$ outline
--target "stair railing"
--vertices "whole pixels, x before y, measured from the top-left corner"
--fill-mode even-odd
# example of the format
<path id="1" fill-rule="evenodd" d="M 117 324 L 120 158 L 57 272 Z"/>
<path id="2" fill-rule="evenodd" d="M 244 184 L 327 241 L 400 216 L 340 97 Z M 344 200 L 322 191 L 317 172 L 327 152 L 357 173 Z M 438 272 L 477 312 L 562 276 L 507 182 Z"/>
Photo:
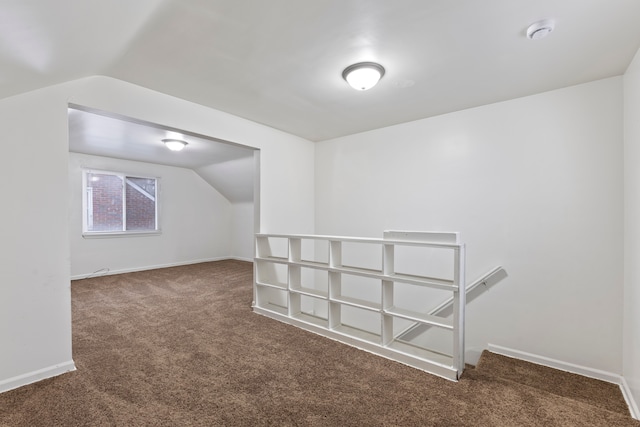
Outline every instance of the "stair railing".
<path id="1" fill-rule="evenodd" d="M 466 302 L 467 304 L 474 299 L 483 291 L 488 289 L 495 284 L 505 278 L 507 274 L 503 267 L 497 266 L 474 281 L 470 284 L 466 285 Z M 396 339 L 411 342 L 414 338 L 423 333 L 431 327 L 427 325 L 416 322 L 398 334 Z M 428 312 L 429 315 L 436 316 L 450 316 L 453 311 L 453 298 L 450 297 Z"/>

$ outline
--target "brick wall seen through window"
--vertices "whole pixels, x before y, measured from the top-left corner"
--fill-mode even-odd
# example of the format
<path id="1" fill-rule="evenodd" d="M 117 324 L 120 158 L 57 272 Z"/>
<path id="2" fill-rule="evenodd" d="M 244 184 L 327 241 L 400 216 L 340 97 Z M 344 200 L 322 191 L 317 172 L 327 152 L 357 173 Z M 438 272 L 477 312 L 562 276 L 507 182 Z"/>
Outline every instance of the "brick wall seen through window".
<path id="1" fill-rule="evenodd" d="M 157 180 L 153 178 L 134 177 L 115 173 L 85 171 L 85 217 L 84 231 L 88 233 L 138 231 L 157 231 Z"/>

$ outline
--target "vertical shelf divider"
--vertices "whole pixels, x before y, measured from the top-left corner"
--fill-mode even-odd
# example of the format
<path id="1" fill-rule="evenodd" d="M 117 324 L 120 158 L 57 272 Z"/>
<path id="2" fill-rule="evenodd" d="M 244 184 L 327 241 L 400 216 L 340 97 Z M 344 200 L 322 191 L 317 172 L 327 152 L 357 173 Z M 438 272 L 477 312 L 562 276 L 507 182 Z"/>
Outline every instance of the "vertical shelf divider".
<path id="1" fill-rule="evenodd" d="M 288 260 L 291 262 L 301 262 L 301 238 L 296 238 L 290 237 L 288 240 Z"/>
<path id="2" fill-rule="evenodd" d="M 338 268 L 342 266 L 342 241 L 330 240 L 329 245 L 329 268 Z"/>
<path id="3" fill-rule="evenodd" d="M 384 280 L 383 278 L 381 285 L 381 345 L 386 347 L 391 344 L 394 338 L 393 329 L 393 316 L 386 314 L 386 310 L 391 309 L 394 304 L 393 298 L 394 292 L 394 282 L 390 280 Z M 395 246 L 391 244 L 383 244 L 383 265 L 382 271 L 384 276 L 389 276 L 394 274 L 395 270 Z"/>
<path id="4" fill-rule="evenodd" d="M 269 244 L 269 236 L 257 236 L 255 242 L 255 247 L 254 249 L 257 257 L 267 258 L 271 256 L 271 250 Z M 258 291 L 255 285 L 253 291 L 253 295 L 252 308 L 259 304 L 258 297 Z M 258 262 L 254 262 L 254 280 L 257 280 L 260 275 L 260 271 Z"/>
<path id="5" fill-rule="evenodd" d="M 329 324 L 329 328 L 333 330 L 340 326 L 341 322 L 341 305 L 333 300 L 340 295 L 341 287 L 341 274 L 337 272 L 329 272 L 329 312 L 328 316 Z"/>
<path id="6" fill-rule="evenodd" d="M 465 338 L 465 322 L 464 309 L 466 305 L 465 272 L 465 245 L 460 245 L 454 252 L 454 285 L 458 286 L 457 290 L 453 292 L 453 363 L 454 367 L 458 373 L 458 379 L 464 368 Z"/>
<path id="7" fill-rule="evenodd" d="M 256 252 L 258 257 L 262 257 L 264 258 L 269 257 L 272 255 L 268 236 L 258 236 L 256 239 Z"/>
<path id="8" fill-rule="evenodd" d="M 329 266 L 330 270 L 328 274 L 328 296 L 329 302 L 328 319 L 329 329 L 333 330 L 337 328 L 341 325 L 341 305 L 334 300 L 341 294 L 342 276 L 339 271 L 331 270 L 342 266 L 342 242 L 331 240 L 329 242 Z"/>
<path id="9" fill-rule="evenodd" d="M 288 270 L 288 300 L 289 316 L 294 317 L 300 315 L 301 311 L 301 298 L 300 294 L 291 291 L 296 289 L 300 289 L 301 285 L 301 270 L 299 266 L 289 265 Z"/>
<path id="10" fill-rule="evenodd" d="M 290 291 L 301 288 L 301 267 L 291 263 L 300 262 L 301 258 L 301 239 L 290 237 L 288 239 L 288 260 L 290 264 L 288 266 L 288 277 L 287 281 L 288 293 L 288 313 L 290 317 L 295 317 L 301 315 L 301 295 L 296 293 Z"/>

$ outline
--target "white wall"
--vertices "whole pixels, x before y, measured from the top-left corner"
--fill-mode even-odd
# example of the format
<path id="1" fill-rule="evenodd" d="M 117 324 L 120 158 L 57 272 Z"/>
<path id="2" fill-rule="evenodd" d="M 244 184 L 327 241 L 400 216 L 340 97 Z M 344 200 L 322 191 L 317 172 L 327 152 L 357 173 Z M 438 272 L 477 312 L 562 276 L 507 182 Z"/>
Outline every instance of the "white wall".
<path id="1" fill-rule="evenodd" d="M 253 156 L 253 150 L 247 150 L 248 155 L 245 157 L 224 162 L 207 165 L 196 169 L 195 172 L 227 198 L 231 203 L 246 202 L 253 201 L 254 192 L 255 164 Z"/>
<path id="2" fill-rule="evenodd" d="M 622 372 L 622 273 L 623 267 L 622 78 L 618 77 L 318 143 L 316 147 L 316 233 L 325 234 L 381 237 L 384 229 L 459 231 L 467 247 L 467 279 L 471 281 L 496 265 L 502 265 L 510 276 L 470 304 L 467 311 L 467 349 L 471 361 L 490 343 L 618 374 Z"/>
<path id="3" fill-rule="evenodd" d="M 74 83 L 68 102 L 104 111 L 115 113 L 168 127 L 173 127 L 247 146 L 260 149 L 260 186 L 261 190 L 260 223 L 262 232 L 285 233 L 313 232 L 314 222 L 313 210 L 314 202 L 313 188 L 314 170 L 314 144 L 301 138 L 225 113 L 111 78 L 98 76 L 80 80 Z"/>
<path id="4" fill-rule="evenodd" d="M 231 244 L 231 257 L 252 262 L 254 255 L 254 239 L 253 235 L 254 213 L 254 203 L 249 202 L 247 203 L 236 203 L 232 204 L 231 217 L 231 231 L 232 235 Z"/>
<path id="5" fill-rule="evenodd" d="M 27 381 L 33 381 L 73 369 L 71 350 L 71 314 L 69 272 L 67 165 L 68 148 L 66 104 L 37 92 L 0 100 L 0 127 L 4 136 L 11 144 L 4 144 L 0 162 L 0 193 L 2 197 L 2 208 L 0 212 L 0 392 L 16 387 Z"/>
<path id="6" fill-rule="evenodd" d="M 624 76 L 624 135 L 625 143 L 624 148 L 625 222 L 625 286 L 624 291 L 623 374 L 635 401 L 636 408 L 640 408 L 640 262 L 640 199 L 640 49 Z M 636 416 L 640 416 L 640 412 L 636 412 Z"/>
<path id="7" fill-rule="evenodd" d="M 71 103 L 118 114 L 145 121 L 234 142 L 260 149 L 260 218 L 262 230 L 268 232 L 312 233 L 314 225 L 313 172 L 314 147 L 311 142 L 228 114 L 117 80 L 104 77 L 91 77 L 0 100 L 0 123 L 3 133 L 13 143 L 4 147 L 0 162 L 3 204 L 0 239 L 2 251 L 0 270 L 0 391 L 72 368 L 71 343 L 68 157 L 67 107 Z"/>
<path id="8" fill-rule="evenodd" d="M 70 226 L 71 274 L 72 278 L 85 277 L 99 270 L 108 269 L 109 273 L 139 270 L 226 258 L 231 254 L 231 221 L 232 206 L 230 202 L 192 170 L 181 168 L 74 153 L 69 153 L 69 187 L 71 196 L 69 212 Z M 162 231 L 160 235 L 103 238 L 82 238 L 82 172 L 83 168 L 122 172 L 135 175 L 159 177 L 159 218 Z"/>
<path id="9" fill-rule="evenodd" d="M 231 257 L 248 261 L 253 259 L 254 204 L 254 186 L 256 170 L 256 162 L 253 156 L 213 164 L 196 169 L 196 173 L 216 188 L 229 199 L 232 205 L 231 222 Z"/>

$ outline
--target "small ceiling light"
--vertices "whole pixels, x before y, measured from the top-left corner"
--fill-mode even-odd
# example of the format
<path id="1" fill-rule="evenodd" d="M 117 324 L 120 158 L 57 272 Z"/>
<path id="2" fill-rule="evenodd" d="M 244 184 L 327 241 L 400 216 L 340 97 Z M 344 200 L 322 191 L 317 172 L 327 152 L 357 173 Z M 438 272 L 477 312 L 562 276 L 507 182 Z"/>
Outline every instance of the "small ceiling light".
<path id="1" fill-rule="evenodd" d="M 555 21 L 546 19 L 546 20 L 539 21 L 529 26 L 527 30 L 527 38 L 534 40 L 538 40 L 543 38 L 547 36 L 554 30 L 555 26 Z"/>
<path id="2" fill-rule="evenodd" d="M 175 139 L 162 139 L 162 141 L 166 146 L 168 148 L 173 151 L 180 151 L 185 148 L 188 144 L 186 141 Z"/>
<path id="3" fill-rule="evenodd" d="M 385 69 L 379 64 L 371 62 L 363 62 L 351 65 L 343 71 L 342 76 L 354 89 L 362 91 L 367 90 L 375 86 L 385 73 Z"/>

